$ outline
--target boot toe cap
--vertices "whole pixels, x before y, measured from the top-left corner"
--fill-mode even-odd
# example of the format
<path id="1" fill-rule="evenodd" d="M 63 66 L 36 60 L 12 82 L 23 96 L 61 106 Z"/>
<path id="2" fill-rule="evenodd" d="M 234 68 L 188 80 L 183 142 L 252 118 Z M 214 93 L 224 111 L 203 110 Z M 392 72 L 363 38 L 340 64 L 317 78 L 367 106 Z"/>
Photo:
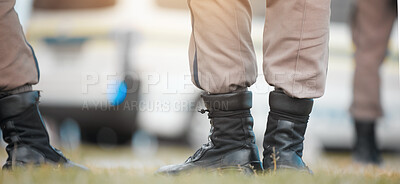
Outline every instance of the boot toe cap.
<path id="1" fill-rule="evenodd" d="M 68 168 L 77 169 L 85 171 L 89 171 L 89 167 L 88 169 L 87 167 L 73 162 L 68 160 L 67 162 L 63 164 L 63 167 Z"/>
<path id="2" fill-rule="evenodd" d="M 183 171 L 187 171 L 191 169 L 192 167 L 190 165 L 184 164 L 180 164 L 176 165 L 171 165 L 163 166 L 156 171 L 156 174 L 161 174 L 174 175 L 179 173 Z"/>

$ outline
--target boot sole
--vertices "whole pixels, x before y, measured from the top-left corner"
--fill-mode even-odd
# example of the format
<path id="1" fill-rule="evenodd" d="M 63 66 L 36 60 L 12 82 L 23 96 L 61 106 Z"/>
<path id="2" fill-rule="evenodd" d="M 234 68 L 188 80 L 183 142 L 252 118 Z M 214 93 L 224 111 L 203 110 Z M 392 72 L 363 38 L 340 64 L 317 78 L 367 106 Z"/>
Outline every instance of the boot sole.
<path id="1" fill-rule="evenodd" d="M 257 161 L 253 162 L 252 162 L 241 165 L 235 166 L 231 166 L 221 167 L 211 170 L 223 171 L 234 172 L 238 172 L 242 173 L 246 175 L 253 175 L 257 173 L 261 173 L 263 172 L 262 163 Z"/>

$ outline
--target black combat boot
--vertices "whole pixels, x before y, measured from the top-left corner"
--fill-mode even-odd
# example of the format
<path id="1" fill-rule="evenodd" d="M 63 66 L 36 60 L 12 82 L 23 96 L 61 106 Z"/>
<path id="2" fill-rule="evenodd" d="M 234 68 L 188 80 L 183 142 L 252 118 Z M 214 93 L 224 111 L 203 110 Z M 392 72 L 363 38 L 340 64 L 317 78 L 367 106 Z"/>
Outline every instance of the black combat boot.
<path id="1" fill-rule="evenodd" d="M 277 90 L 271 92 L 269 98 L 270 110 L 268 118 L 267 127 L 264 137 L 264 141 L 263 145 L 264 149 L 263 156 L 263 165 L 265 170 L 284 169 L 296 169 L 311 172 L 302 160 L 304 135 L 305 133 L 310 113 L 312 109 L 313 103 L 313 99 L 302 99 L 292 98 L 288 96 L 281 91 Z"/>
<path id="2" fill-rule="evenodd" d="M 42 119 L 38 108 L 39 98 L 39 91 L 31 91 L 33 92 L 28 92 L 7 96 L 0 99 L 0 124 L 4 141 L 9 145 L 5 148 L 8 154 L 8 158 L 2 169 L 10 169 L 15 166 L 50 164 L 55 166 L 72 167 L 87 169 L 84 167 L 76 164 L 66 159 L 60 151 L 53 148 L 50 144 L 49 137 Z"/>
<path id="3" fill-rule="evenodd" d="M 252 93 L 248 91 L 243 92 L 213 95 L 207 94 L 203 94 L 202 97 L 205 103 L 210 121 L 211 127 L 209 138 L 209 142 L 205 144 L 182 164 L 166 166 L 160 168 L 156 173 L 172 174 L 176 174 L 183 171 L 188 171 L 192 169 L 237 169 L 247 174 L 251 174 L 258 170 L 262 170 L 262 165 L 259 156 L 257 147 L 255 143 L 255 136 L 253 130 L 253 119 L 250 113 L 250 109 L 252 106 Z"/>
<path id="4" fill-rule="evenodd" d="M 364 122 L 364 121 L 355 120 L 355 124 L 356 138 L 353 150 L 353 159 L 357 162 L 364 164 L 367 164 L 380 165 L 382 161 L 381 155 L 376 143 L 375 132 L 375 121 Z"/>

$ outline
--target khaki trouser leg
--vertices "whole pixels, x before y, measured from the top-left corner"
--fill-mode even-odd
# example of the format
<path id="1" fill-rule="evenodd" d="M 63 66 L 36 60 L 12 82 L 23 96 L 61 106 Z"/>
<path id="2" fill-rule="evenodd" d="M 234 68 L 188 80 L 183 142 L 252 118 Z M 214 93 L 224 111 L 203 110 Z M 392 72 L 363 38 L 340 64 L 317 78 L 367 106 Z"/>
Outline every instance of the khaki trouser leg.
<path id="1" fill-rule="evenodd" d="M 249 0 L 188 0 L 189 7 L 191 10 L 193 27 L 189 51 L 189 57 L 193 83 L 198 87 L 210 93 L 226 93 L 242 89 L 250 86 L 255 82 L 257 75 L 257 71 L 255 55 L 253 45 L 251 38 L 251 26 L 252 14 Z"/>
<path id="2" fill-rule="evenodd" d="M 33 51 L 26 41 L 20 24 L 16 13 L 14 10 L 15 0 L 0 0 L 0 91 L 7 91 L 29 84 L 36 84 L 38 81 L 38 72 L 36 60 Z"/>
<path id="3" fill-rule="evenodd" d="M 358 0 L 356 11 L 354 16 L 352 28 L 353 40 L 356 46 L 355 59 L 356 66 L 353 84 L 353 101 L 350 110 L 351 113 L 354 118 L 360 120 L 374 120 L 383 115 L 380 99 L 380 85 L 379 68 L 384 59 L 386 52 L 389 39 L 393 24 L 397 16 L 395 9 L 395 5 L 393 0 Z"/>
<path id="4" fill-rule="evenodd" d="M 298 98 L 316 98 L 322 96 L 324 92 L 327 71 L 328 55 L 329 30 L 330 16 L 330 0 L 267 0 L 267 5 L 264 35 L 264 63 L 263 68 L 266 81 L 271 85 L 284 90 L 284 92 L 290 96 Z"/>

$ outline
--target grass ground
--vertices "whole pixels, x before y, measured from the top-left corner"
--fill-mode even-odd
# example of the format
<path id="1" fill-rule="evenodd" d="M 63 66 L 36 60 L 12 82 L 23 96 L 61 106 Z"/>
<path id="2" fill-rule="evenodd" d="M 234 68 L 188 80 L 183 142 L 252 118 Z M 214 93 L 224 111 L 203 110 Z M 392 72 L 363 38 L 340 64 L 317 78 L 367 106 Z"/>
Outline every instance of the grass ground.
<path id="1" fill-rule="evenodd" d="M 257 174 L 254 176 L 246 176 L 242 174 L 233 172 L 224 172 L 220 171 L 214 172 L 195 171 L 177 176 L 162 176 L 153 174 L 156 169 L 161 165 L 173 163 L 180 163 L 191 153 L 190 149 L 179 147 L 162 147 L 157 153 L 146 155 L 139 155 L 132 151 L 129 147 L 117 148 L 101 149 L 97 147 L 85 146 L 73 152 L 66 153 L 72 160 L 82 163 L 89 167 L 91 171 L 79 171 L 71 169 L 55 168 L 45 166 L 38 168 L 31 167 L 23 169 L 18 169 L 12 172 L 8 171 L 0 172 L 0 183 L 9 184 L 13 184 L 38 183 L 43 184 L 52 183 L 77 183 L 81 184 L 92 183 L 98 184 L 119 183 L 170 183 L 195 184 L 227 183 L 231 184 L 240 183 L 292 183 L 301 184 L 320 183 L 400 183 L 400 157 L 393 155 L 385 155 L 386 164 L 382 167 L 362 166 L 352 164 L 349 154 L 324 154 L 317 162 L 310 165 L 315 174 L 311 175 L 288 171 L 264 174 Z M 1 158 L 5 158 L 5 153 L 1 153 Z"/>

